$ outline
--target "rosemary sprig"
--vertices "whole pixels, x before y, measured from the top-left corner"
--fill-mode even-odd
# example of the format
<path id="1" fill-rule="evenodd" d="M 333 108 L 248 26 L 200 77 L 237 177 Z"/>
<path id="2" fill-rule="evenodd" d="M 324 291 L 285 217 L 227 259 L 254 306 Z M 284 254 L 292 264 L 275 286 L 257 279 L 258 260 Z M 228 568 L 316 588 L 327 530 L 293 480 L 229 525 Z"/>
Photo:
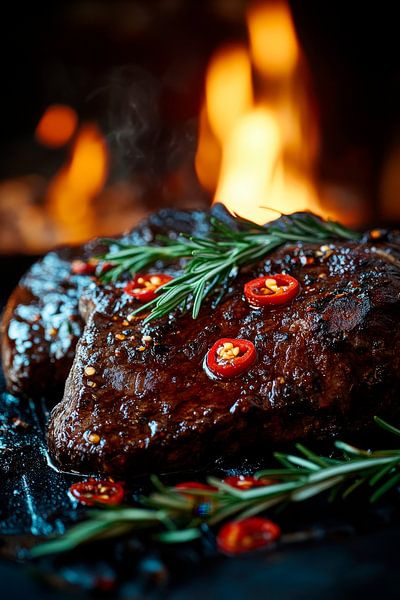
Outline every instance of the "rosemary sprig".
<path id="1" fill-rule="evenodd" d="M 342 458 L 321 457 L 300 444 L 295 445 L 299 454 L 287 454 L 275 453 L 275 457 L 282 466 L 278 468 L 266 469 L 255 473 L 256 478 L 267 477 L 276 481 L 276 483 L 243 491 L 233 487 L 214 477 L 207 477 L 208 483 L 215 488 L 210 490 L 188 489 L 187 496 L 173 487 L 164 486 L 156 477 L 151 478 L 156 490 L 149 495 L 142 497 L 138 507 L 97 508 L 88 512 L 86 520 L 70 528 L 63 536 L 46 542 L 34 548 L 30 554 L 35 557 L 67 551 L 83 543 L 103 538 L 116 537 L 132 531 L 145 531 L 151 538 L 163 543 L 182 543 L 201 537 L 203 524 L 214 526 L 228 518 L 242 519 L 278 506 L 287 506 L 291 503 L 305 501 L 330 489 L 330 499 L 345 499 L 357 489 L 364 488 L 364 493 L 371 503 L 377 502 L 385 494 L 400 483 L 400 449 L 375 451 L 359 449 L 337 440 L 335 445 Z M 374 421 L 382 428 L 400 437 L 400 431 L 376 416 Z"/>
<path id="2" fill-rule="evenodd" d="M 190 300 L 193 319 L 197 318 L 204 299 L 212 293 L 215 305 L 220 301 L 231 282 L 238 274 L 240 268 L 256 262 L 278 247 L 288 242 L 303 242 L 316 243 L 339 238 L 353 240 L 359 239 L 360 235 L 333 221 L 325 221 L 310 213 L 295 213 L 263 227 L 243 219 L 237 218 L 238 229 L 233 229 L 217 218 L 211 218 L 211 229 L 208 238 L 179 236 L 177 240 L 172 241 L 164 237 L 159 238 L 160 245 L 140 246 L 122 242 L 106 241 L 110 246 L 110 250 L 102 257 L 103 261 L 112 263 L 113 268 L 99 276 L 104 281 L 115 281 L 123 274 L 128 273 L 133 274 L 138 273 L 160 261 L 164 263 L 173 262 L 179 259 L 187 259 L 181 274 L 159 288 L 157 298 L 137 309 L 133 314 L 152 309 L 144 322 L 159 318 L 179 308 L 185 311 Z"/>

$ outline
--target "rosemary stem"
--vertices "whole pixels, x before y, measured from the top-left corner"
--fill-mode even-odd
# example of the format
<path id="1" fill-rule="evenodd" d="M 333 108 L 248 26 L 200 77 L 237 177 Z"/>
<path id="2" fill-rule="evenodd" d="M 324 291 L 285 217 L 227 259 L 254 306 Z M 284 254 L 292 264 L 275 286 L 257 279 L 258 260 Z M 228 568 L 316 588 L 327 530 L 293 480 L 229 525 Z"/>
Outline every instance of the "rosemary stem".
<path id="1" fill-rule="evenodd" d="M 279 226 L 273 224 L 264 228 L 239 218 L 240 230 L 231 229 L 224 223 L 215 218 L 211 218 L 211 228 L 208 237 L 203 238 L 180 235 L 177 240 L 171 241 L 167 238 L 159 238 L 163 245 L 142 246 L 138 245 L 117 243 L 117 250 L 110 250 L 102 259 L 113 264 L 113 268 L 99 277 L 106 281 L 112 281 L 127 273 L 134 274 L 154 265 L 159 261 L 170 263 L 182 258 L 187 261 L 183 268 L 183 273 L 159 288 L 157 298 L 135 310 L 134 315 L 151 309 L 149 314 L 145 317 L 145 322 L 162 317 L 180 307 L 184 313 L 192 303 L 192 316 L 197 319 L 204 299 L 214 293 L 217 299 L 214 305 L 219 302 L 231 282 L 238 274 L 240 267 L 250 265 L 266 257 L 271 251 L 288 242 L 316 243 L 337 238 L 357 240 L 359 235 L 334 222 L 325 221 L 311 214 L 300 213 L 284 217 Z M 113 241 L 105 241 L 111 245 Z"/>

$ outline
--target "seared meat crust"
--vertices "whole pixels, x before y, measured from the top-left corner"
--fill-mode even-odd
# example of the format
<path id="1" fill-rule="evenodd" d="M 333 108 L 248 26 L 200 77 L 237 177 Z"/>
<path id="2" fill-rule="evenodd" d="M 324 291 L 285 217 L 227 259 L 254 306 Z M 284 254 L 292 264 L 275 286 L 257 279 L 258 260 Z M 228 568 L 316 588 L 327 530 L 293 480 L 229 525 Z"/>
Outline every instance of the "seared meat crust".
<path id="1" fill-rule="evenodd" d="M 128 317 L 138 302 L 123 292 L 123 286 L 96 286 L 81 303 L 86 305 L 87 323 L 76 349 L 76 356 L 67 381 L 63 401 L 53 410 L 48 435 L 49 447 L 57 463 L 64 468 L 84 472 L 98 472 L 124 477 L 150 471 L 170 470 L 198 465 L 211 458 L 241 453 L 245 450 L 309 437 L 322 438 L 364 428 L 371 423 L 373 415 L 398 415 L 400 342 L 400 246 L 396 243 L 365 243 L 335 242 L 328 251 L 320 251 L 320 245 L 302 244 L 282 247 L 236 280 L 218 308 L 206 303 L 196 321 L 188 314 L 176 314 L 144 326 L 142 317 L 129 322 Z M 203 367 L 204 355 L 220 337 L 247 338 L 256 345 L 257 359 L 253 366 L 240 377 L 226 381 L 210 379 Z M 297 278 L 301 286 L 300 294 L 290 305 L 253 310 L 243 297 L 243 282 L 260 275 L 283 271 Z M 168 273 L 179 272 L 179 267 L 169 268 Z M 143 342 L 143 336 L 151 336 L 151 341 Z"/>

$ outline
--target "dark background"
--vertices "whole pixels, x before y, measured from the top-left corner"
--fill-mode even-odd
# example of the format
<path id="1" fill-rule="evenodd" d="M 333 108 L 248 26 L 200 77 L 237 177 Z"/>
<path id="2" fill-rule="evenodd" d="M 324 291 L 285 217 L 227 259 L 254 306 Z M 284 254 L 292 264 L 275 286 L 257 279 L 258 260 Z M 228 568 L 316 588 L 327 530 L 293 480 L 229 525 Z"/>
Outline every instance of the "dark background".
<path id="1" fill-rule="evenodd" d="M 33 134 L 39 119 L 48 104 L 62 102 L 74 107 L 82 120 L 96 119 L 112 139 L 116 131 L 138 131 L 138 136 L 120 138 L 114 168 L 134 173 L 145 165 L 151 175 L 157 176 L 177 164 L 188 149 L 194 152 L 196 121 L 202 98 L 205 67 L 213 51 L 224 41 L 246 38 L 243 15 L 246 4 L 245 0 L 142 0 L 121 2 L 117 0 L 68 1 L 24 3 L 14 1 L 2 7 L 0 26 L 1 91 L 0 100 L 0 180 L 33 172 L 51 175 L 65 159 L 64 151 L 50 151 L 34 143 Z M 309 63 L 319 110 L 322 144 L 319 168 L 321 177 L 357 187 L 367 194 L 377 213 L 382 168 L 388 155 L 398 142 L 400 119 L 400 67 L 399 26 L 396 3 L 332 2 L 292 0 L 291 5 L 299 37 Z M 375 534 L 354 537 L 340 544 L 330 542 L 307 548 L 289 550 L 271 558 L 251 557 L 232 562 L 225 561 L 218 572 L 212 570 L 177 589 L 170 597 L 242 598 L 246 596 L 278 598 L 351 598 L 360 593 L 367 599 L 381 593 L 386 598 L 398 597 L 398 574 L 397 561 L 398 531 L 389 528 Z M 2 597 L 63 598 L 63 591 L 44 593 L 20 567 L 1 562 Z M 1 272 L 9 289 L 28 265 L 22 257 L 19 263 L 3 260 Z"/>
<path id="2" fill-rule="evenodd" d="M 92 0 L 43 3 L 9 3 L 1 19 L 0 47 L 2 88 L 0 96 L 0 178 L 53 169 L 52 161 L 45 160 L 47 150 L 39 148 L 32 149 L 32 135 L 42 113 L 50 103 L 61 102 L 73 106 L 82 119 L 96 118 L 110 136 L 118 128 L 129 113 L 130 96 L 139 88 L 142 94 L 138 101 L 139 120 L 143 129 L 138 139 L 125 141 L 121 150 L 123 167 L 133 171 L 142 160 L 155 171 L 169 168 L 171 161 L 180 161 L 180 152 L 187 150 L 177 132 L 192 122 L 193 131 L 201 102 L 205 67 L 212 51 L 224 41 L 245 38 L 246 34 L 243 18 L 246 0 L 163 0 L 144 1 Z M 358 185 L 373 198 L 377 196 L 383 161 L 397 141 L 400 117 L 400 77 L 399 30 L 395 3 L 323 2 L 308 0 L 292 0 L 291 4 L 298 33 L 309 63 L 319 108 L 323 142 L 319 168 L 321 176 L 327 179 Z M 145 70 L 123 73 L 116 71 L 122 65 L 133 65 Z M 161 159 L 157 153 L 160 137 L 166 144 Z M 175 132 L 176 148 L 171 148 L 171 131 Z M 134 83 L 134 89 L 127 90 L 130 78 Z"/>

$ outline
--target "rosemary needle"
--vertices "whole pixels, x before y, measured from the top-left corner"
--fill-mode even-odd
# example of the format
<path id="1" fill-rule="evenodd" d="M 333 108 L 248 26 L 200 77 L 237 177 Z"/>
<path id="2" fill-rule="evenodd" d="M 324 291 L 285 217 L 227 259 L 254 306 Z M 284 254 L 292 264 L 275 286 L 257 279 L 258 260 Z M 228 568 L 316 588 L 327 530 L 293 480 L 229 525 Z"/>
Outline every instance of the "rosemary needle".
<path id="1" fill-rule="evenodd" d="M 88 511 L 86 519 L 70 528 L 64 535 L 47 541 L 31 550 L 31 556 L 36 557 L 67 551 L 81 544 L 103 537 L 117 537 L 133 531 L 138 531 L 162 543 L 182 543 L 201 537 L 204 525 L 213 526 L 229 518 L 243 519 L 266 511 L 272 508 L 283 507 L 287 510 L 292 503 L 306 501 L 317 495 L 330 491 L 331 499 L 345 499 L 357 490 L 361 496 L 373 503 L 378 502 L 382 497 L 400 483 L 400 449 L 377 451 L 362 450 L 341 442 L 336 442 L 336 448 L 341 452 L 341 458 L 332 458 L 318 455 L 301 445 L 296 446 L 301 455 L 277 453 L 274 457 L 284 466 L 262 470 L 255 473 L 254 478 L 270 478 L 276 483 L 240 490 L 215 477 L 208 477 L 209 489 L 190 488 L 190 495 L 185 496 L 174 487 L 165 486 L 155 477 L 150 478 L 156 491 L 141 498 L 137 507 L 116 506 L 111 509 L 105 506 Z M 375 418 L 377 425 L 394 435 L 400 435 L 400 431 L 381 419 Z"/>

